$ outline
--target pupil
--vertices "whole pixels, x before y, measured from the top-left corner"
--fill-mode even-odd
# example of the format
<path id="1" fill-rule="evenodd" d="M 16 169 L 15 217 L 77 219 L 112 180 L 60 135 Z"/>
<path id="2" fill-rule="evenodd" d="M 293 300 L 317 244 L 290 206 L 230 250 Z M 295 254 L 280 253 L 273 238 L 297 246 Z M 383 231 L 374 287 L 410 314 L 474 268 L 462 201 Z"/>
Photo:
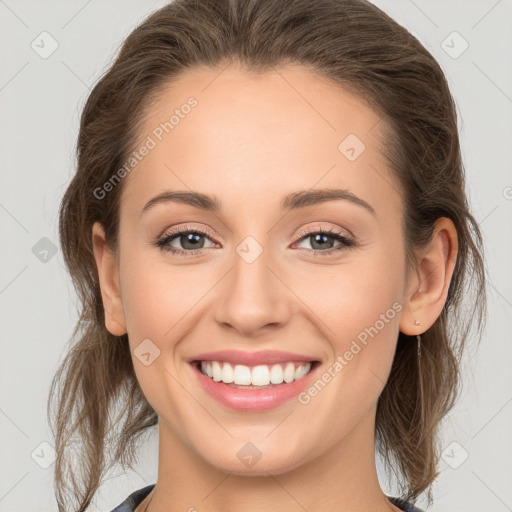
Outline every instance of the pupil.
<path id="1" fill-rule="evenodd" d="M 322 234 L 315 234 L 317 235 L 312 235 L 313 241 L 312 245 L 313 249 L 317 249 L 319 248 L 321 249 L 326 247 L 325 243 L 321 243 L 326 241 L 324 240 L 327 239 L 331 238 L 331 243 L 329 248 L 331 248 L 333 242 L 332 238 L 326 235 Z M 317 244 L 317 242 L 320 243 L 319 247 L 315 247 L 315 244 Z"/>
<path id="2" fill-rule="evenodd" d="M 191 249 L 193 250 L 198 248 L 197 241 L 198 243 L 198 238 L 201 238 L 203 235 L 195 233 L 190 233 L 186 235 L 182 235 L 181 238 L 182 246 L 186 249 Z M 191 247 L 187 247 L 187 243 L 191 243 Z M 183 240 L 185 240 L 185 243 L 183 243 Z M 202 248 L 202 244 L 201 246 L 199 248 Z"/>

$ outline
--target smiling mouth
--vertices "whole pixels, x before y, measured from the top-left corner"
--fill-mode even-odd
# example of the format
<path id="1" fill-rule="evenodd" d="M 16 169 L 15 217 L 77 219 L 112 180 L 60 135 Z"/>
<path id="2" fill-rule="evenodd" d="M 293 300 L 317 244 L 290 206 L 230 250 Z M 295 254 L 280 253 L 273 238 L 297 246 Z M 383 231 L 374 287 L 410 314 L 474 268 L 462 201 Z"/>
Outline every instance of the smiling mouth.
<path id="1" fill-rule="evenodd" d="M 291 361 L 272 364 L 265 364 L 250 366 L 239 364 L 232 364 L 228 362 L 220 361 L 201 361 L 197 360 L 191 362 L 201 373 L 216 382 L 221 382 L 233 388 L 244 389 L 262 389 L 289 384 L 302 378 L 319 365 L 321 361 Z"/>

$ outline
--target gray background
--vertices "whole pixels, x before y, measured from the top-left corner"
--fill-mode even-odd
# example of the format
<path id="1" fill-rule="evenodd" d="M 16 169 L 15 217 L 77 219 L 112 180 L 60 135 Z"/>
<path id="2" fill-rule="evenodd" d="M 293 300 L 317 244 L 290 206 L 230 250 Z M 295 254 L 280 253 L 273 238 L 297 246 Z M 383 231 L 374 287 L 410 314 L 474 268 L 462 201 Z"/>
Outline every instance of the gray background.
<path id="1" fill-rule="evenodd" d="M 146 15 L 167 2 L 161 1 L 0 1 L 1 74 L 0 79 L 1 180 L 0 195 L 1 256 L 0 275 L 1 340 L 0 383 L 0 512 L 57 510 L 53 492 L 52 441 L 46 421 L 46 403 L 50 380 L 65 352 L 77 316 L 75 298 L 58 246 L 57 227 L 58 203 L 73 172 L 75 143 L 80 111 L 92 85 L 110 63 L 123 39 Z M 512 0 L 467 1 L 379 0 L 375 3 L 408 29 L 435 55 L 446 73 L 461 115 L 461 132 L 469 195 L 475 215 L 484 233 L 489 279 L 489 310 L 488 325 L 480 348 L 471 347 L 467 354 L 465 387 L 461 398 L 442 429 L 443 458 L 440 477 L 436 483 L 434 512 L 512 511 L 512 377 L 511 366 L 512 288 L 512 181 L 510 144 L 512 140 Z M 157 429 L 149 434 L 137 471 L 125 474 L 120 468 L 111 474 L 96 496 L 91 511 L 109 511 L 133 491 L 157 480 Z M 54 39 L 59 47 L 44 59 L 40 52 L 51 50 Z M 466 40 L 469 47 L 459 56 Z"/>

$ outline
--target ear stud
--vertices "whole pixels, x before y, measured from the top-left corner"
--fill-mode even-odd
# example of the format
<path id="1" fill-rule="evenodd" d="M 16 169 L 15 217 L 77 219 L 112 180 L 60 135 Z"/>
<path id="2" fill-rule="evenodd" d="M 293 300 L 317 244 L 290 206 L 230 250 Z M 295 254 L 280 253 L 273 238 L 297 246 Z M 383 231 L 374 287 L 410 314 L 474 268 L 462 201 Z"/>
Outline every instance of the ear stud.
<path id="1" fill-rule="evenodd" d="M 419 326 L 420 324 L 421 323 L 417 320 L 415 320 L 415 326 Z"/>

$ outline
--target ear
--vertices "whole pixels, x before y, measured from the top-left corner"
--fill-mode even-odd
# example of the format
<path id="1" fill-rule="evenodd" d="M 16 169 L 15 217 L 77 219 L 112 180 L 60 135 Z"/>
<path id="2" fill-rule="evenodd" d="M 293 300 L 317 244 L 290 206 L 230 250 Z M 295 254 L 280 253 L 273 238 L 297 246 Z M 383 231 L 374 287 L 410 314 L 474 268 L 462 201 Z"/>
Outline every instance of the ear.
<path id="1" fill-rule="evenodd" d="M 92 240 L 94 255 L 98 271 L 102 298 L 105 315 L 105 326 L 110 333 L 117 336 L 121 336 L 127 332 L 122 304 L 120 288 L 118 267 L 115 255 L 109 248 L 107 244 L 103 227 L 100 222 L 95 222 L 92 231 Z"/>
<path id="2" fill-rule="evenodd" d="M 451 219 L 443 217 L 437 220 L 431 239 L 427 247 L 422 253 L 415 273 L 410 280 L 400 321 L 400 331 L 407 335 L 414 335 L 423 333 L 431 327 L 440 315 L 445 304 L 458 253 L 458 241 L 456 229 Z"/>

